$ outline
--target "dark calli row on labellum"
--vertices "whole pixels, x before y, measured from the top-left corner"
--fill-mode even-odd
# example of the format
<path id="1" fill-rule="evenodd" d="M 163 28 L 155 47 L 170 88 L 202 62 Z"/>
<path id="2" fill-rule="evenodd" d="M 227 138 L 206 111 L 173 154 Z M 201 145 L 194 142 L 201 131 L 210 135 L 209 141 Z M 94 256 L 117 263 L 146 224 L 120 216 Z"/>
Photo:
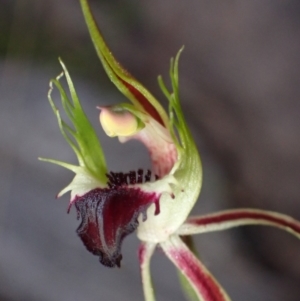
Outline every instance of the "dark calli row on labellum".
<path id="1" fill-rule="evenodd" d="M 93 17 L 87 0 L 80 0 L 83 13 L 93 44 L 107 74 L 115 85 L 131 102 L 108 107 L 101 106 L 99 119 L 103 129 L 108 136 L 117 137 L 122 144 L 134 138 L 141 141 L 148 149 L 152 164 L 152 170 L 146 171 L 112 172 L 108 170 L 102 148 L 94 130 L 82 108 L 70 76 L 64 64 L 60 61 L 63 71 L 57 78 L 51 80 L 48 98 L 55 114 L 62 134 L 77 156 L 78 165 L 71 164 L 51 159 L 40 159 L 64 167 L 75 173 L 72 182 L 59 193 L 58 198 L 70 190 L 71 194 L 69 209 L 74 205 L 81 220 L 77 232 L 88 251 L 97 256 L 102 264 L 109 267 L 120 266 L 122 258 L 121 251 L 121 243 L 126 236 L 135 231 L 142 243 L 139 252 L 141 271 L 145 300 L 155 301 L 149 267 L 151 257 L 157 246 L 161 247 L 166 255 L 177 266 L 186 293 L 191 300 L 212 301 L 231 300 L 225 291 L 179 236 L 222 230 L 244 225 L 266 225 L 278 227 L 300 237 L 300 225 L 298 221 L 282 214 L 266 211 L 250 209 L 231 210 L 204 216 L 187 218 L 199 196 L 202 180 L 202 168 L 198 152 L 182 112 L 179 100 L 179 89 L 178 62 L 182 48 L 175 58 L 171 60 L 170 74 L 172 91 L 167 89 L 161 77 L 159 77 L 159 84 L 168 101 L 169 107 L 168 114 L 148 90 L 128 73 L 116 60 L 107 46 Z M 61 94 L 62 106 L 71 124 L 63 120 L 51 96 L 54 85 Z M 65 76 L 70 92 L 70 97 L 59 81 Z"/>

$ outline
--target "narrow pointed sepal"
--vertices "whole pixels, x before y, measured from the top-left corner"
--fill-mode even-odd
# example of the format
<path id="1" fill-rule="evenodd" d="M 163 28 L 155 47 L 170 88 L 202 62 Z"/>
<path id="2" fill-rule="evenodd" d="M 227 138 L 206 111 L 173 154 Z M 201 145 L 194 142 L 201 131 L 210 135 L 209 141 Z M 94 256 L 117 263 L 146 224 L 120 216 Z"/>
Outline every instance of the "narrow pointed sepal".
<path id="1" fill-rule="evenodd" d="M 276 227 L 286 231 L 294 235 L 300 239 L 300 222 L 287 215 L 282 214 L 270 211 L 254 209 L 246 209 L 227 210 L 207 215 L 189 218 L 177 231 L 177 235 L 189 235 L 229 229 L 234 227 L 250 225 L 262 225 Z"/>
<path id="2" fill-rule="evenodd" d="M 166 242 L 161 243 L 161 246 L 167 256 L 182 273 L 187 279 L 191 285 L 195 292 L 195 296 L 197 296 L 199 301 L 230 301 L 230 299 L 224 290 L 216 280 L 209 272 L 205 267 L 195 256 L 183 242 L 178 236 L 174 235 L 169 238 Z"/>
<path id="3" fill-rule="evenodd" d="M 107 74 L 110 79 L 120 91 L 122 93 L 138 108 L 149 114 L 160 123 L 165 126 L 168 124 L 168 118 L 162 106 L 147 89 L 128 72 L 121 65 L 115 58 L 106 43 L 97 25 L 90 8 L 88 0 L 80 0 L 82 10 L 90 35 L 96 51 Z"/>
<path id="4" fill-rule="evenodd" d="M 177 268 L 177 274 L 181 287 L 182 290 L 186 298 L 186 300 L 191 301 L 198 301 L 199 299 L 193 288 L 191 284 L 184 274 L 179 270 Z M 198 253 L 194 244 L 193 237 L 191 236 L 181 236 L 182 241 L 183 241 L 196 258 L 200 258 Z"/>
<path id="5" fill-rule="evenodd" d="M 106 175 L 107 169 L 105 160 L 101 145 L 91 124 L 84 112 L 72 81 L 67 69 L 62 61 L 60 61 L 63 71 L 59 76 L 50 81 L 50 88 L 48 94 L 48 98 L 53 111 L 57 118 L 60 130 L 63 136 L 73 150 L 78 160 L 78 166 L 73 165 L 56 160 L 40 158 L 41 160 L 56 164 L 66 168 L 72 171 L 77 175 L 86 176 L 94 182 L 97 182 L 100 187 L 104 185 L 107 181 Z M 64 113 L 69 118 L 69 123 L 62 119 L 61 115 L 52 98 L 52 94 L 54 86 L 57 88 L 61 96 L 61 102 Z M 60 81 L 63 76 L 65 76 L 69 89 L 70 96 L 68 95 Z M 65 192 L 71 189 L 70 187 L 74 188 L 74 182 L 63 190 Z"/>

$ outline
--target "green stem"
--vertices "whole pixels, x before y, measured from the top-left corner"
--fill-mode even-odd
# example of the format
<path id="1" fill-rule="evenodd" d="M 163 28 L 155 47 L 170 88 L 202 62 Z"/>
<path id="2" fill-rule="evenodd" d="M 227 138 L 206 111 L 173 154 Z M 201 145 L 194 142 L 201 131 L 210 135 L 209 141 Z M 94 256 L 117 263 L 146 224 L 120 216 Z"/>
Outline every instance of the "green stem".
<path id="1" fill-rule="evenodd" d="M 155 301 L 154 289 L 153 288 L 152 281 L 150 273 L 150 261 L 154 251 L 156 247 L 156 244 L 150 243 L 142 243 L 139 249 L 139 257 L 141 273 L 143 288 L 144 293 L 145 301 Z"/>

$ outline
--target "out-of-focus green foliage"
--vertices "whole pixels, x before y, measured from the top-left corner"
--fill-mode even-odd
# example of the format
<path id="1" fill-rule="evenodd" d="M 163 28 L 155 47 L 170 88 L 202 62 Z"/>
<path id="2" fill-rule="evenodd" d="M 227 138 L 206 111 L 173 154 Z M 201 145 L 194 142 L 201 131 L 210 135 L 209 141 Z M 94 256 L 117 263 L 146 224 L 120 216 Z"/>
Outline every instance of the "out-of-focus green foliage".
<path id="1" fill-rule="evenodd" d="M 0 0 L 0 60 L 7 58 L 22 60 L 32 60 L 35 64 L 39 64 L 56 66 L 58 54 L 62 59 L 67 58 L 67 63 L 73 65 L 73 70 L 77 68 L 84 77 L 90 79 L 95 79 L 95 71 L 100 77 L 103 75 L 100 64 L 94 64 L 95 55 L 94 50 L 85 31 L 85 25 L 81 17 L 80 9 L 71 1 L 65 1 L 62 3 L 56 0 L 51 1 L 29 0 L 25 1 L 19 0 Z M 105 0 L 102 0 L 93 2 L 93 9 L 103 15 L 109 15 L 109 19 L 101 17 L 103 27 L 109 23 L 111 28 L 120 28 L 124 27 L 120 23 L 127 26 L 127 32 L 130 36 L 130 28 L 134 31 L 138 22 L 142 28 L 142 21 L 139 12 L 138 6 L 124 5 L 121 0 L 113 3 Z M 119 32 L 112 32 L 111 39 L 117 40 L 122 43 L 119 36 Z M 118 24 L 118 26 L 111 26 L 111 24 Z"/>

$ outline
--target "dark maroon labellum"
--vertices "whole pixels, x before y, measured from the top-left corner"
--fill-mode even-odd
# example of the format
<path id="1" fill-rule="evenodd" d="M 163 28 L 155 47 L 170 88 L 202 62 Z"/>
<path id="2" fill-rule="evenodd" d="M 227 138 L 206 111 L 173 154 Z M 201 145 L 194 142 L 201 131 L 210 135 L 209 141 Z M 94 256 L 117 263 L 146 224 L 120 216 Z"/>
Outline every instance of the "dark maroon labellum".
<path id="1" fill-rule="evenodd" d="M 160 196 L 155 193 L 150 193 L 144 192 L 139 188 L 133 188 L 124 183 L 126 179 L 126 175 L 119 173 L 112 173 L 108 176 L 118 180 L 116 181 L 110 179 L 109 188 L 97 188 L 80 197 L 77 197 L 74 202 L 78 213 L 81 217 L 81 223 L 77 230 L 77 232 L 86 247 L 90 252 L 99 257 L 100 262 L 104 265 L 110 267 L 120 266 L 120 262 L 122 258 L 121 251 L 121 244 L 125 236 L 133 232 L 138 226 L 138 216 L 142 213 L 144 221 L 146 218 L 146 211 L 152 203 L 156 203 L 156 210 L 155 214 L 159 213 L 158 201 Z M 133 180 L 133 175 L 131 171 L 129 180 L 130 184 Z M 141 173 L 135 181 L 140 182 Z"/>

